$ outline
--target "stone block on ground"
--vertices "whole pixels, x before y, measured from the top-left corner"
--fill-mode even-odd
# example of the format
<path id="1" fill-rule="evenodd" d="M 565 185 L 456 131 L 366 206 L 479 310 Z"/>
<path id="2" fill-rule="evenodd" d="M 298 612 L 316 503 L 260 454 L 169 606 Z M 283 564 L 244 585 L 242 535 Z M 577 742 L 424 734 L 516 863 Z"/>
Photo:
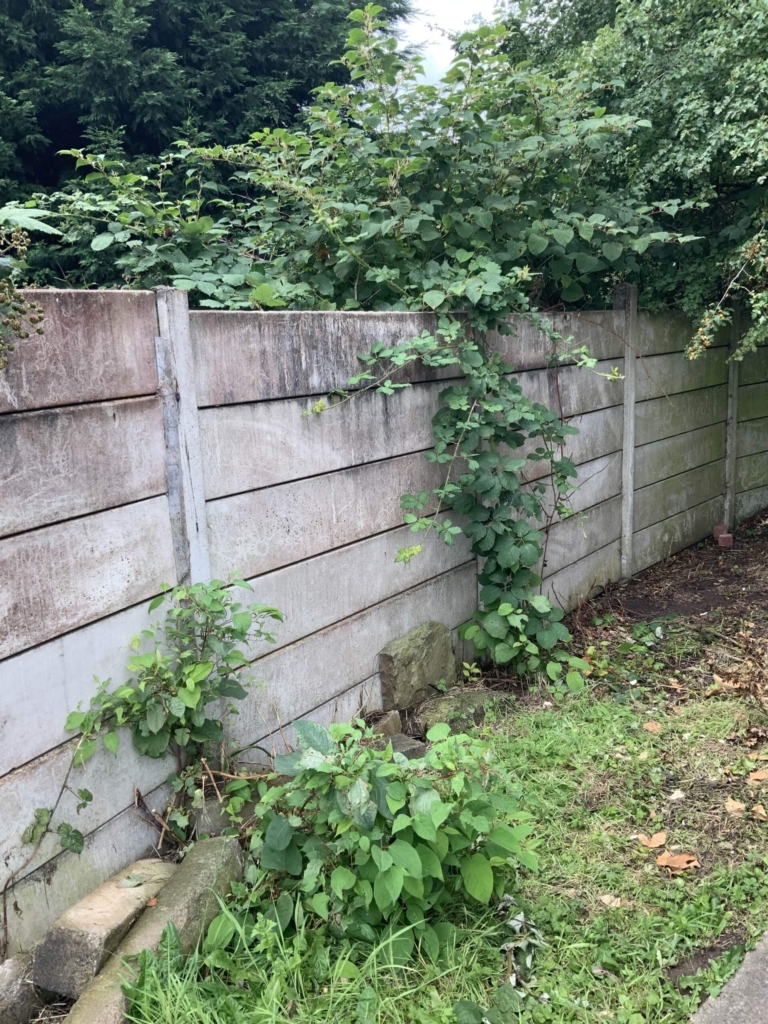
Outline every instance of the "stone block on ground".
<path id="1" fill-rule="evenodd" d="M 417 627 L 404 636 L 392 641 L 380 652 L 379 665 L 381 679 L 382 707 L 385 711 L 406 708 L 438 691 L 439 686 L 448 687 L 456 682 L 456 663 L 451 641 L 451 632 L 444 624 L 437 622 L 427 622 Z"/>
<path id="2" fill-rule="evenodd" d="M 413 737 L 402 734 L 398 734 L 381 738 L 374 741 L 374 749 L 384 750 L 390 742 L 394 752 L 398 752 L 404 755 L 408 760 L 421 759 L 426 753 L 427 749 L 426 744 Z"/>
<path id="3" fill-rule="evenodd" d="M 720 533 L 717 538 L 719 547 L 729 548 L 733 547 L 734 541 L 732 533 Z"/>
<path id="4" fill-rule="evenodd" d="M 373 722 L 372 727 L 376 734 L 382 736 L 393 736 L 402 733 L 402 723 L 400 713 L 396 710 L 392 710 L 384 713 L 380 718 Z"/>
<path id="5" fill-rule="evenodd" d="M 90 894 L 71 907 L 54 922 L 35 949 L 33 960 L 33 981 L 36 986 L 48 992 L 76 999 L 117 947 L 149 900 L 156 897 L 176 869 L 176 865 L 156 859 L 143 859 L 136 862 L 98 887 Z"/>
<path id="6" fill-rule="evenodd" d="M 37 1010 L 43 1005 L 36 992 L 31 979 L 31 957 L 19 955 L 0 963 L 0 1024 L 28 1024 Z"/>
<path id="7" fill-rule="evenodd" d="M 504 699 L 504 693 L 483 688 L 469 689 L 454 688 L 451 692 L 427 700 L 415 714 L 425 735 L 434 725 L 442 722 L 449 725 L 453 734 L 465 732 L 474 727 L 482 724 L 485 719 L 487 708 L 492 704 Z"/>
<path id="8" fill-rule="evenodd" d="M 199 841 L 189 852 L 159 896 L 157 905 L 146 910 L 101 971 L 86 988 L 67 1019 L 67 1024 L 123 1024 L 128 1002 L 121 988 L 123 981 L 132 976 L 130 961 L 145 949 L 157 951 L 164 928 L 171 921 L 179 933 L 182 952 L 192 951 L 220 908 L 218 897 L 225 897 L 233 881 L 242 881 L 243 869 L 242 852 L 237 838 L 219 837 Z"/>

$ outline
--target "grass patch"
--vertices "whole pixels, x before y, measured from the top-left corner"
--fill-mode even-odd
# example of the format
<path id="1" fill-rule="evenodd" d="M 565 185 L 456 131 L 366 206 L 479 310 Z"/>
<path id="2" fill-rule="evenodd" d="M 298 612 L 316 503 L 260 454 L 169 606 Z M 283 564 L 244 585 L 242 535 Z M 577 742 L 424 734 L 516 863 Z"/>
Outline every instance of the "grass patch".
<path id="1" fill-rule="evenodd" d="M 159 958 L 145 957 L 130 1019 L 139 1024 L 305 1024 L 481 1024 L 480 1003 L 490 1024 L 649 1024 L 686 1024 L 702 999 L 717 992 L 768 925 L 768 861 L 766 854 L 768 779 L 750 777 L 768 766 L 768 614 L 745 597 L 744 575 L 762 581 L 768 554 L 768 529 L 760 527 L 752 562 L 740 551 L 741 567 L 708 546 L 652 571 L 650 581 L 636 580 L 620 602 L 610 596 L 573 617 L 574 651 L 593 666 L 587 689 L 575 696 L 553 686 L 510 694 L 510 680 L 475 680 L 506 691 L 482 730 L 500 762 L 522 786 L 522 805 L 535 819 L 540 871 L 508 879 L 516 904 L 502 915 L 475 906 L 451 905 L 446 913 L 458 927 L 456 941 L 434 960 L 426 956 L 393 966 L 391 947 L 354 945 L 308 923 L 293 940 L 284 943 L 270 925 L 259 925 L 255 937 L 241 933 L 230 949 L 183 959 L 167 948 Z M 518 1010 L 497 997 L 513 971 L 524 995 Z M 676 874 L 656 861 L 663 854 L 692 856 L 697 865 Z M 638 836 L 655 837 L 653 849 L 643 845 Z"/>

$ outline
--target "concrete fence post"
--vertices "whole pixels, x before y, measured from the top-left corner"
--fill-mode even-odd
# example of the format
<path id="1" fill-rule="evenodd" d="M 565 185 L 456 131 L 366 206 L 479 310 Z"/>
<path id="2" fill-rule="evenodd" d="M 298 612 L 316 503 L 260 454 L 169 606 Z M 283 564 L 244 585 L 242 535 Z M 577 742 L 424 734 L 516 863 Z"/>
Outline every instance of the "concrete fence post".
<path id="1" fill-rule="evenodd" d="M 175 560 L 179 583 L 206 582 L 211 579 L 197 403 L 195 388 L 194 364 L 189 325 L 188 295 L 185 291 L 168 287 L 155 288 L 158 323 L 158 335 L 155 340 L 158 377 L 158 393 L 162 399 L 166 450 L 166 471 Z"/>
<path id="2" fill-rule="evenodd" d="M 735 506 L 738 428 L 739 362 L 731 358 L 728 365 L 728 398 L 726 424 L 724 479 L 724 507 L 723 520 L 730 534 L 735 526 Z M 737 347 L 740 335 L 740 303 L 735 303 L 733 308 L 729 346 L 729 354 L 731 357 Z"/>
<path id="3" fill-rule="evenodd" d="M 637 358 L 637 286 L 623 283 L 614 288 L 614 309 L 624 311 L 621 333 L 624 341 L 624 392 L 621 529 L 621 547 L 620 552 L 621 578 L 625 580 L 631 577 L 633 570 L 634 494 L 635 442 L 635 413 Z"/>

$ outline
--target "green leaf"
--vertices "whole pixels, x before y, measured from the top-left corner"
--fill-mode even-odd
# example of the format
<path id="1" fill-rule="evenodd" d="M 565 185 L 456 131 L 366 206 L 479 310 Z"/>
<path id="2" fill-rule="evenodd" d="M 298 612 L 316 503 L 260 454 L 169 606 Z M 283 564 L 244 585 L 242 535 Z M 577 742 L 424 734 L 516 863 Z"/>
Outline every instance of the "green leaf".
<path id="1" fill-rule="evenodd" d="M 211 923 L 206 934 L 203 946 L 204 952 L 209 952 L 227 947 L 236 933 L 236 920 L 230 912 L 222 912 L 215 917 Z"/>
<path id="2" fill-rule="evenodd" d="M 573 240 L 574 234 L 573 230 L 569 227 L 561 227 L 551 231 L 552 236 L 561 246 L 566 247 Z"/>
<path id="3" fill-rule="evenodd" d="M 307 720 L 298 720 L 294 725 L 296 740 L 302 750 L 313 749 L 325 755 L 329 754 L 335 749 L 335 745 L 328 730 L 320 724 Z"/>
<path id="4" fill-rule="evenodd" d="M 422 864 L 423 875 L 443 881 L 443 872 L 440 860 L 433 850 L 423 844 L 418 844 L 416 850 Z"/>
<path id="5" fill-rule="evenodd" d="M 104 734 L 103 739 L 104 745 L 106 749 L 116 756 L 119 748 L 119 737 L 117 732 L 111 731 Z"/>
<path id="6" fill-rule="evenodd" d="M 95 251 L 102 251 L 109 247 L 115 241 L 115 237 L 110 231 L 96 235 L 91 242 L 91 249 Z"/>
<path id="7" fill-rule="evenodd" d="M 56 830 L 59 837 L 62 848 L 79 855 L 83 851 L 84 845 L 84 837 L 82 833 L 74 828 L 68 823 L 61 823 Z"/>
<path id="8" fill-rule="evenodd" d="M 574 670 L 566 673 L 566 684 L 571 692 L 578 692 L 584 688 L 584 681 L 580 672 Z"/>
<path id="9" fill-rule="evenodd" d="M 551 661 L 546 664 L 546 671 L 549 678 L 553 681 L 557 681 L 560 677 L 563 671 L 561 663 Z"/>
<path id="10" fill-rule="evenodd" d="M 356 883 L 357 879 L 354 873 L 348 868 L 342 865 L 338 865 L 332 873 L 330 882 L 333 892 L 342 900 L 344 891 L 353 888 Z"/>
<path id="11" fill-rule="evenodd" d="M 527 246 L 530 252 L 535 255 L 539 255 L 547 249 L 549 242 L 547 238 L 537 234 L 531 233 L 528 238 Z"/>
<path id="12" fill-rule="evenodd" d="M 445 723 L 437 723 L 427 732 L 426 737 L 429 742 L 437 742 L 446 739 L 450 734 L 450 726 Z"/>
<path id="13" fill-rule="evenodd" d="M 86 716 L 84 712 L 76 711 L 69 714 L 66 719 L 64 727 L 65 731 L 73 731 L 80 730 Z"/>
<path id="14" fill-rule="evenodd" d="M 544 614 L 550 611 L 552 607 L 548 599 L 545 595 L 537 594 L 539 595 L 533 595 L 529 600 L 530 605 L 538 612 Z"/>
<path id="15" fill-rule="evenodd" d="M 602 244 L 602 251 L 606 258 L 612 262 L 618 260 L 622 254 L 624 249 L 623 245 L 617 242 L 606 242 Z"/>
<path id="16" fill-rule="evenodd" d="M 275 850 L 285 850 L 294 836 L 295 830 L 288 820 L 283 816 L 278 814 L 271 821 L 266 831 L 265 838 L 265 843 Z"/>
<path id="17" fill-rule="evenodd" d="M 401 868 L 410 876 L 414 878 L 421 879 L 423 875 L 423 871 L 422 862 L 416 849 L 409 844 L 401 840 L 397 840 L 389 846 L 388 851 L 395 865 Z"/>
<path id="18" fill-rule="evenodd" d="M 315 913 L 324 920 L 328 921 L 329 911 L 329 897 L 326 893 L 320 892 L 314 895 L 310 902 Z"/>
<path id="19" fill-rule="evenodd" d="M 494 881 L 492 868 L 487 858 L 480 853 L 476 853 L 461 859 L 460 864 L 460 871 L 467 893 L 482 904 L 487 904 L 493 892 Z"/>
<path id="20" fill-rule="evenodd" d="M 403 887 L 403 870 L 394 864 L 386 870 L 378 872 L 374 881 L 374 899 L 379 909 L 383 912 L 395 904 L 399 897 Z"/>
<path id="21" fill-rule="evenodd" d="M 441 305 L 446 300 L 446 293 L 439 290 L 432 290 L 425 292 L 423 297 L 424 303 L 434 309 Z"/>

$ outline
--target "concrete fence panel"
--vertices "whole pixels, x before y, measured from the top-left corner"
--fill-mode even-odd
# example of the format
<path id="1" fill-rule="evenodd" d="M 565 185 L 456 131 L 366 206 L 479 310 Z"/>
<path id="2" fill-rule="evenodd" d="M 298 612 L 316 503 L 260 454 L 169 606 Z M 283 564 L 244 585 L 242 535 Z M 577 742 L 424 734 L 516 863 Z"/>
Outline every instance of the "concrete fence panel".
<path id="1" fill-rule="evenodd" d="M 439 486 L 445 470 L 425 460 L 441 389 L 461 380 L 455 366 L 435 371 L 411 363 L 393 378 L 413 385 L 390 396 L 366 392 L 321 413 L 312 410 L 363 368 L 357 356 L 376 342 L 396 345 L 437 326 L 433 314 L 188 311 L 185 293 L 160 288 L 155 292 L 31 292 L 45 309 L 45 333 L 20 342 L 0 380 L 0 709 L 0 864 L 20 871 L 12 896 L 11 949 L 29 947 L 51 919 L 103 879 L 148 850 L 156 838 L 140 807 L 163 807 L 168 764 L 139 757 L 124 737 L 119 757 L 100 752 L 75 781 L 95 794 L 77 822 L 87 838 L 81 859 L 59 851 L 51 836 L 27 866 L 19 838 L 36 807 L 51 806 L 72 753 L 73 739 L 62 730 L 66 714 L 94 693 L 93 677 L 123 682 L 130 638 L 149 623 L 146 606 L 162 585 L 242 572 L 262 601 L 280 607 L 287 616 L 274 645 L 258 644 L 249 649 L 251 689 L 228 728 L 233 741 L 253 762 L 292 743 L 295 720 L 348 718 L 379 705 L 378 653 L 386 643 L 426 620 L 438 619 L 454 630 L 470 617 L 477 603 L 476 562 L 463 536 L 451 547 L 402 525 L 400 495 Z M 558 314 L 552 319 L 563 340 L 556 344 L 524 318 L 510 321 L 511 333 L 490 335 L 530 400 L 544 403 L 581 431 L 563 449 L 579 471 L 570 514 L 550 526 L 541 570 L 544 592 L 567 610 L 599 588 L 707 536 L 727 512 L 738 520 L 768 506 L 768 351 L 736 364 L 728 359 L 728 336 L 694 364 L 683 358 L 691 327 L 681 314 L 638 314 L 632 289 L 622 288 L 614 310 Z M 585 345 L 598 361 L 594 371 L 578 369 L 564 352 Z M 394 563 L 398 549 L 420 542 L 424 552 L 408 564 Z M 547 479 L 547 464 L 531 461 L 523 486 Z M 56 820 L 72 819 L 72 809 L 63 805 Z"/>

